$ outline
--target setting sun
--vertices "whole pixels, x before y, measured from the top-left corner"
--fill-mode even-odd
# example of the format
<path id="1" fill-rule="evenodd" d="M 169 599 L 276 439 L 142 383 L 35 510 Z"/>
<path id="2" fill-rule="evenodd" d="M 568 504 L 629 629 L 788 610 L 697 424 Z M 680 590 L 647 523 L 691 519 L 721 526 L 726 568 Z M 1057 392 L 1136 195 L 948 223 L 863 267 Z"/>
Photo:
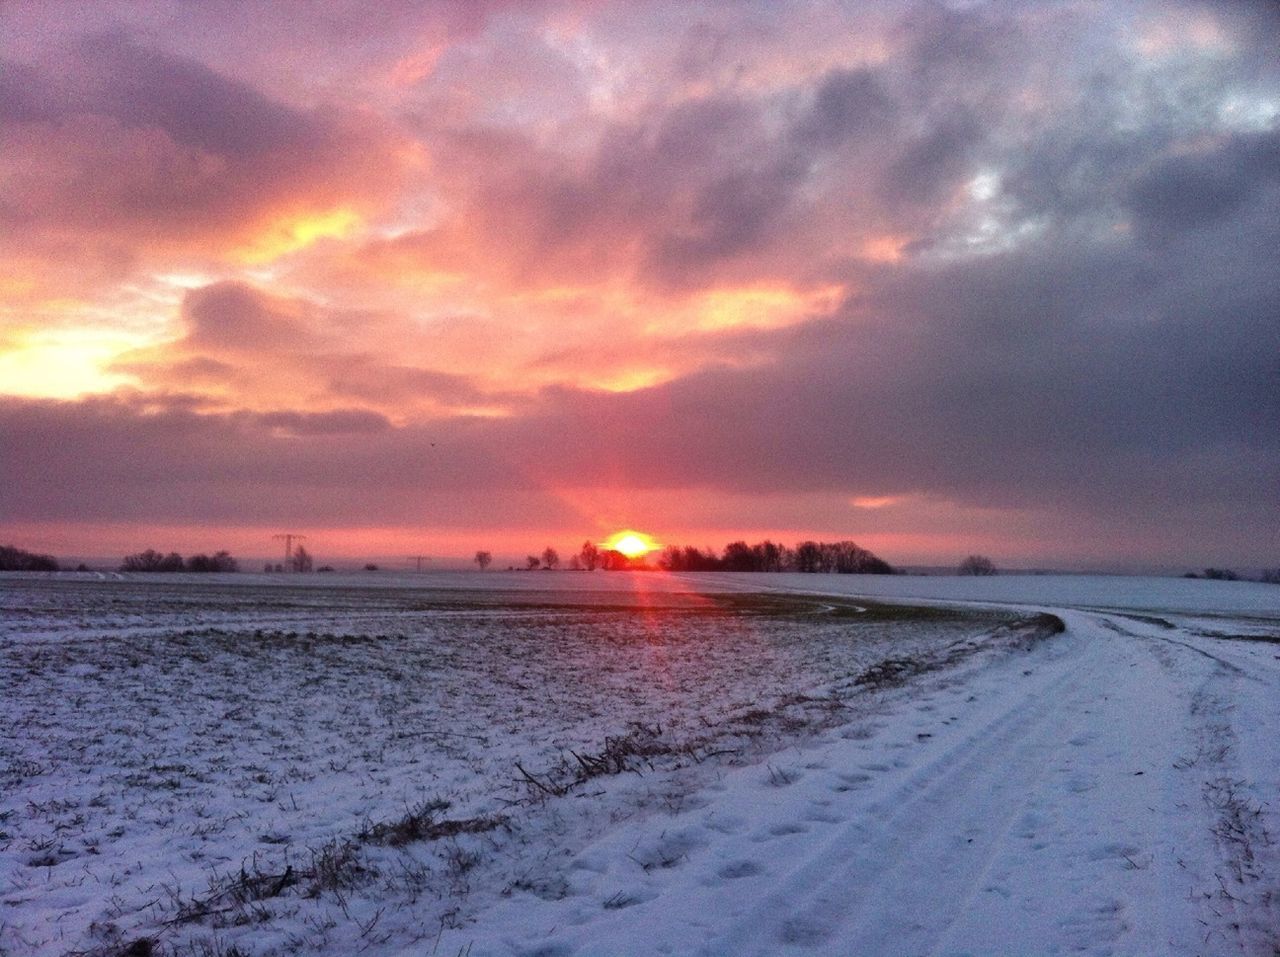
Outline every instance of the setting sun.
<path id="1" fill-rule="evenodd" d="M 616 533 L 604 542 L 602 546 L 605 550 L 616 551 L 630 559 L 639 558 L 661 547 L 656 541 L 646 534 L 629 530 L 625 530 Z"/>

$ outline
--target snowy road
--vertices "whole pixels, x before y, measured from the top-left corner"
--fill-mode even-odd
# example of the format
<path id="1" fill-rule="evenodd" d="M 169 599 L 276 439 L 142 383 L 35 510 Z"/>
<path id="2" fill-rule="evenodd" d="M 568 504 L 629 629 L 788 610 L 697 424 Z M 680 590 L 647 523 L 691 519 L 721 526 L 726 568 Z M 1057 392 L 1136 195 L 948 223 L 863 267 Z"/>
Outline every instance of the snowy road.
<path id="1" fill-rule="evenodd" d="M 1275 796 L 1280 793 L 1280 644 L 1212 639 L 1131 616 L 1062 611 L 1069 631 L 1030 654 L 939 681 L 897 701 L 872 727 L 790 754 L 788 766 L 735 771 L 694 812 L 618 832 L 584 855 L 576 895 L 540 910 L 515 901 L 524 934 L 475 935 L 474 953 L 573 954 L 1238 954 L 1274 955 L 1280 942 L 1280 831 Z M 636 867 L 635 849 L 664 846 L 669 867 Z M 637 906 L 602 910 L 600 900 L 635 901 Z M 497 912 L 483 925 L 512 926 Z"/>

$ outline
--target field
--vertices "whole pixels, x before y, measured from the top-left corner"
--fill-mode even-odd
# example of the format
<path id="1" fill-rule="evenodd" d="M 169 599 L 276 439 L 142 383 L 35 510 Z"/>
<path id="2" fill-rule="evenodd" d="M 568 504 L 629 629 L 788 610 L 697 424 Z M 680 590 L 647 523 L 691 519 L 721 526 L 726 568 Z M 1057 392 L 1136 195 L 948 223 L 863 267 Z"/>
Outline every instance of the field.
<path id="1" fill-rule="evenodd" d="M 819 576 L 493 574 L 364 578 L 5 576 L 0 640 L 0 954 L 620 954 L 1116 952 L 1273 954 L 1280 943 L 1280 826 L 1273 796 L 1280 791 L 1280 589 L 1244 584 L 1113 579 L 877 579 Z"/>

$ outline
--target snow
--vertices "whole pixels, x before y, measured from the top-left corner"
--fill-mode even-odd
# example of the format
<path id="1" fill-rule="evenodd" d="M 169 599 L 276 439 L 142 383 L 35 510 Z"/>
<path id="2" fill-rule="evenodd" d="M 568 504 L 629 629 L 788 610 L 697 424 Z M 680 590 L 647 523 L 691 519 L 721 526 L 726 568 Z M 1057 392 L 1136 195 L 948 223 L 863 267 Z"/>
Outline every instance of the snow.
<path id="1" fill-rule="evenodd" d="M 1280 588 L 1245 583 L 1054 576 L 979 579 L 788 575 L 488 574 L 406 576 L 2 576 L 0 634 L 0 954 L 114 953 L 144 936 L 171 953 L 568 955 L 645 954 L 1053 953 L 1272 954 L 1280 938 L 1280 809 Z M 1030 615 L 1054 612 L 1067 630 L 1052 636 Z"/>
<path id="2" fill-rule="evenodd" d="M 1270 619 L 1280 618 L 1280 588 L 1258 582 L 1108 575 L 884 576 L 849 576 L 788 573 L 762 576 L 754 574 L 719 574 L 688 577 L 704 579 L 718 587 L 750 587 L 757 578 L 767 587 L 790 591 L 811 591 L 824 594 L 851 595 L 888 600 L 911 600 L 1124 610 L 1164 611 L 1190 613 L 1199 612 L 1236 616 L 1263 616 Z"/>

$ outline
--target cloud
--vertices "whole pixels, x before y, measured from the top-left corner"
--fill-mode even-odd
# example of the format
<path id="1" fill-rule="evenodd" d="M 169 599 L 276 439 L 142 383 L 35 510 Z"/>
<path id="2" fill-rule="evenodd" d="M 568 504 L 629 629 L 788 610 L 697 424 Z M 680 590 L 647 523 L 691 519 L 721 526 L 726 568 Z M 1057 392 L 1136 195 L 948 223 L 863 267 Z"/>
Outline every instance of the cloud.
<path id="1" fill-rule="evenodd" d="M 316 216 L 371 214 L 394 195 L 405 156 L 403 146 L 389 126 L 364 113 L 336 108 L 298 108 L 269 97 L 249 84 L 118 32 L 80 39 L 60 55 L 40 64 L 5 64 L 7 118 L 0 136 L 0 219 L 9 235 L 6 250 L 36 249 L 45 261 L 102 258 L 104 250 L 116 249 L 123 276 L 144 262 L 171 261 L 174 256 L 268 255 L 293 248 L 324 230 L 311 224 Z"/>
<path id="2" fill-rule="evenodd" d="M 1263 133 L 1236 134 L 1227 138 L 1215 148 L 1195 153 L 1180 152 L 1163 157 L 1133 183 L 1127 197 L 1127 206 L 1140 223 L 1154 229 L 1191 229 L 1221 221 L 1247 202 L 1271 181 L 1280 180 L 1280 130 Z"/>
<path id="3" fill-rule="evenodd" d="M 316 338 L 295 304 L 270 297 L 244 283 L 228 281 L 190 291 L 184 299 L 182 313 L 189 326 L 187 342 L 192 348 L 256 353 L 294 351 L 308 351 L 315 348 Z"/>
<path id="4" fill-rule="evenodd" d="M 389 429 L 391 424 L 385 417 L 374 412 L 358 409 L 346 409 L 319 413 L 279 412 L 262 413 L 255 416 L 253 420 L 273 431 L 295 436 L 320 436 L 374 433 Z"/>
<path id="5" fill-rule="evenodd" d="M 223 281 L 187 291 L 180 309 L 185 332 L 181 337 L 131 352 L 112 365 L 113 372 L 130 375 L 146 389 L 194 391 L 221 408 L 324 407 L 335 419 L 319 418 L 314 422 L 387 422 L 377 408 L 402 418 L 407 414 L 438 414 L 444 410 L 464 408 L 498 409 L 514 400 L 511 391 L 483 390 L 468 376 L 411 364 L 412 356 L 423 337 L 414 340 L 403 332 L 403 318 L 364 311 L 333 309 L 303 298 L 276 296 L 241 281 Z M 400 336 L 396 349 L 376 351 L 370 349 L 390 328 Z M 342 418 L 353 414 L 342 408 L 355 401 L 369 404 L 371 419 Z M 279 426 L 287 425 L 295 413 L 270 411 Z M 313 424 L 305 430 L 317 434 L 322 430 Z"/>
<path id="6" fill-rule="evenodd" d="M 894 121 L 895 104 L 878 72 L 867 68 L 845 69 L 836 68 L 830 71 L 817 83 L 811 107 L 796 122 L 793 133 L 799 143 L 827 149 L 841 145 L 849 140 L 860 140 L 886 130 Z"/>
<path id="7" fill-rule="evenodd" d="M 318 38 L 351 29 L 353 60 L 290 82 L 247 43 L 127 28 L 65 43 L 72 60 L 30 58 L 0 72 L 0 212 L 10 257 L 38 290 L 116 288 L 166 262 L 202 277 L 184 294 L 165 286 L 166 333 L 115 363 L 140 392 L 75 404 L 5 403 L 0 423 L 11 515 L 121 522 L 138 513 L 137 486 L 155 487 L 154 510 L 174 521 L 226 520 L 238 499 L 254 520 L 445 521 L 451 499 L 468 516 L 518 500 L 573 521 L 583 514 L 563 489 L 635 495 L 680 515 L 679 499 L 767 503 L 779 522 L 844 506 L 886 531 L 908 504 L 869 510 L 847 502 L 899 501 L 1005 517 L 1024 536 L 1033 515 L 1057 530 L 1091 515 L 1128 528 L 1171 522 L 1202 533 L 1235 514 L 1235 543 L 1259 553 L 1280 466 L 1277 432 L 1280 211 L 1280 83 L 1270 45 L 1278 19 L 1246 4 L 1137 4 L 1118 12 L 1082 4 L 956 4 L 916 2 L 861 8 L 635 4 L 439 7 L 436 20 L 396 7 L 409 38 L 364 22 L 344 3 L 302 23 L 294 51 L 317 51 Z M 201 22 L 242 23 L 242 7 L 202 7 Z M 85 462 L 100 462 L 100 481 L 81 476 Z"/>
<path id="8" fill-rule="evenodd" d="M 437 441 L 453 468 L 420 474 L 421 487 L 445 492 L 460 483 L 495 491 L 580 485 L 658 489 L 707 488 L 757 495 L 817 491 L 866 496 L 921 494 L 977 506 L 1058 507 L 1118 514 L 1134 509 L 1163 516 L 1227 501 L 1259 515 L 1271 507 L 1268 477 L 1280 476 L 1280 443 L 1271 425 L 1280 413 L 1274 321 L 1280 290 L 1238 289 L 1215 299 L 1188 291 L 1199 282 L 1189 262 L 1172 261 L 1151 282 L 1141 310 L 1127 314 L 1116 309 L 1146 259 L 1141 244 L 1080 259 L 1047 242 L 995 257 L 885 274 L 841 317 L 753 335 L 773 359 L 749 369 L 714 368 L 634 393 L 615 395 L 571 389 L 546 389 L 506 419 L 441 420 L 424 427 L 378 428 L 376 449 L 358 437 L 306 460 L 307 475 L 333 489 L 335 509 L 343 486 L 428 453 L 423 441 Z M 293 445 L 276 445 L 269 427 L 289 420 L 203 417 L 182 411 L 170 416 L 187 424 L 182 434 L 205 437 L 216 460 L 233 461 L 248 446 L 255 471 L 294 453 Z M 122 407 L 95 407 L 116 435 L 109 461 L 182 455 L 134 448 L 133 429 L 155 442 L 157 418 Z M 78 428 L 81 419 L 64 409 L 62 427 Z M 51 442 L 58 450 L 74 446 L 75 440 Z M 20 499 L 24 482 L 10 483 Z"/>

